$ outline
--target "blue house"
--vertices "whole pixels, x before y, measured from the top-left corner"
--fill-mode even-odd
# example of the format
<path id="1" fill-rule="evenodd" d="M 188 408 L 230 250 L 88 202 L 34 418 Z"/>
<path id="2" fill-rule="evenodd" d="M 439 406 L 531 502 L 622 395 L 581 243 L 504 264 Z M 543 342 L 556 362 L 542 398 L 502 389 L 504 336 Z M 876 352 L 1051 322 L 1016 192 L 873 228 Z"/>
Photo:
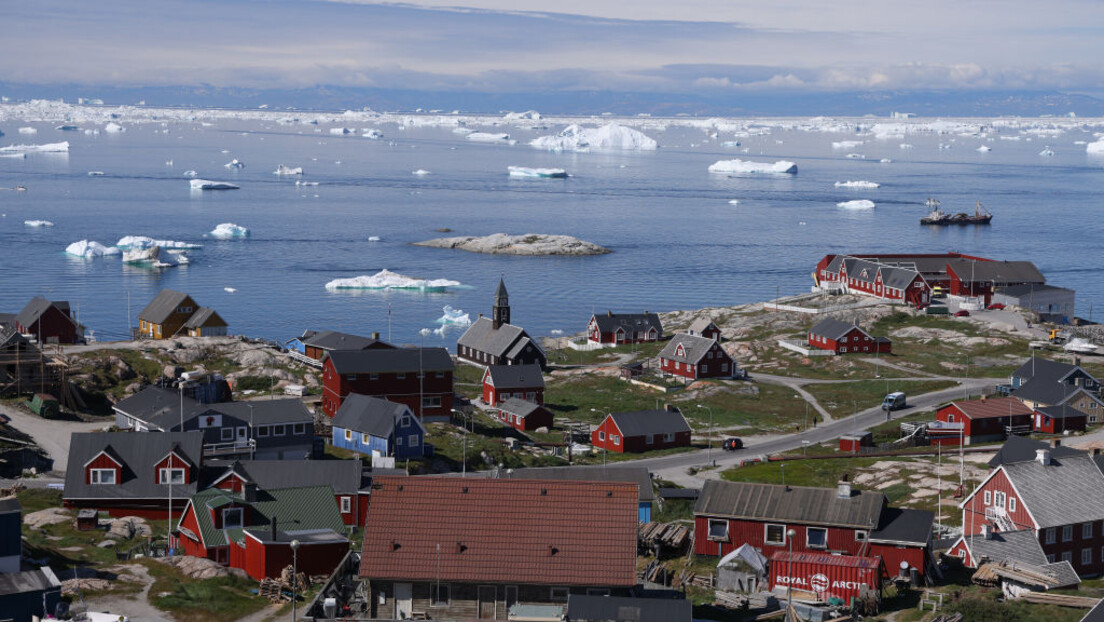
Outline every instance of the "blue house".
<path id="1" fill-rule="evenodd" d="M 375 452 L 383 456 L 393 456 L 398 459 L 423 457 L 424 451 L 425 429 L 407 406 L 376 397 L 350 393 L 335 414 L 332 423 L 332 442 L 334 446 L 369 455 Z"/>

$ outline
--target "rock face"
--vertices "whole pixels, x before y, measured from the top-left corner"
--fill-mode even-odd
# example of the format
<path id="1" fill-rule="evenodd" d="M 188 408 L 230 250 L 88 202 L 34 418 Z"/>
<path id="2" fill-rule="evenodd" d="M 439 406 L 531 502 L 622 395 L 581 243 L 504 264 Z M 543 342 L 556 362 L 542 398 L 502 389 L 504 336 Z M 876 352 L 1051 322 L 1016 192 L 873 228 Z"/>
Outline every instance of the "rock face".
<path id="1" fill-rule="evenodd" d="M 175 567 L 186 576 L 196 579 L 204 579 L 227 576 L 233 574 L 239 576 L 245 576 L 245 572 L 239 569 L 223 567 L 215 561 L 203 558 L 188 556 L 177 556 L 165 558 L 156 558 L 156 560 Z"/>
<path id="2" fill-rule="evenodd" d="M 73 519 L 69 509 L 59 508 L 46 508 L 46 509 L 30 513 L 24 515 L 23 520 L 24 524 L 34 529 L 47 525 L 66 523 Z"/>
<path id="3" fill-rule="evenodd" d="M 557 255 L 580 256 L 600 255 L 610 253 L 609 249 L 570 236 L 539 234 L 509 235 L 502 232 L 482 237 L 473 236 L 440 238 L 414 243 L 414 245 L 441 248 L 450 248 L 479 253 L 538 256 L 552 256 Z"/>

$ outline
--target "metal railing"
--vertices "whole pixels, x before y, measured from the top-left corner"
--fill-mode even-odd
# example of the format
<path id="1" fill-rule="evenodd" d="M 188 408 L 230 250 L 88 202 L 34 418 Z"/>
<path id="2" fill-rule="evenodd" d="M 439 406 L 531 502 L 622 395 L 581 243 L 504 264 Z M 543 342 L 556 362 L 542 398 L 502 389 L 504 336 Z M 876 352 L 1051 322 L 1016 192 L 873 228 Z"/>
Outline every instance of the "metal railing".
<path id="1" fill-rule="evenodd" d="M 239 440 L 222 443 L 217 443 L 205 444 L 203 447 L 203 456 L 227 455 L 255 450 L 256 446 L 255 438 L 246 440 Z"/>

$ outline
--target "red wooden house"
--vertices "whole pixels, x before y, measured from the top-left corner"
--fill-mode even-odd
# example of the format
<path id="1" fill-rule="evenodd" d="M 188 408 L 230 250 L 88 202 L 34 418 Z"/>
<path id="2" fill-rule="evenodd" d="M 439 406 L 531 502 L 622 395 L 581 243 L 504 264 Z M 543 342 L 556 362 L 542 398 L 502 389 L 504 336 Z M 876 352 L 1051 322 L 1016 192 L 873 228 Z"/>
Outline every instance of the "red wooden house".
<path id="1" fill-rule="evenodd" d="M 1011 433 L 1029 433 L 1032 425 L 1032 409 L 1025 406 L 1016 398 L 1005 397 L 953 402 L 938 408 L 935 419 L 946 426 L 934 427 L 929 431 L 933 444 L 956 445 L 961 442 L 967 445 L 1004 439 Z"/>
<path id="2" fill-rule="evenodd" d="M 1080 576 L 1104 573 L 1104 508 L 1104 476 L 1091 456 L 1064 448 L 1054 449 L 1039 447 L 1033 457 L 1019 456 L 1002 451 L 1002 461 L 989 474 L 959 505 L 963 510 L 963 531 L 966 536 L 981 534 L 986 530 L 1003 533 L 1027 530 L 1035 534 L 1049 562 L 1069 561 Z"/>
<path id="3" fill-rule="evenodd" d="M 67 301 L 51 301 L 41 297 L 35 297 L 15 316 L 14 323 L 17 330 L 22 334 L 34 335 L 39 344 L 51 343 L 72 344 L 84 341 L 83 327 L 72 318 L 70 306 Z"/>
<path id="4" fill-rule="evenodd" d="M 718 341 L 721 339 L 721 331 L 708 317 L 700 317 L 691 323 L 687 331 L 688 334 Z"/>
<path id="5" fill-rule="evenodd" d="M 380 333 L 372 333 L 370 337 L 366 337 L 329 330 L 322 331 L 306 330 L 301 337 L 288 342 L 289 349 L 299 352 L 311 360 L 321 362 L 327 353 L 339 350 L 394 349 L 395 346 L 380 340 Z"/>
<path id="6" fill-rule="evenodd" d="M 545 384 L 541 368 L 539 364 L 523 364 L 521 365 L 492 365 L 485 370 L 483 376 L 483 402 L 490 406 L 496 406 L 511 398 L 515 398 L 543 405 Z"/>
<path id="7" fill-rule="evenodd" d="M 349 542 L 345 535 L 345 527 L 334 501 L 334 489 L 324 486 L 262 490 L 248 484 L 240 494 L 214 488 L 193 495 L 177 525 L 182 549 L 188 555 L 211 559 L 221 564 L 244 570 L 255 579 L 280 576 L 281 571 L 292 562 L 291 543 L 296 540 L 301 544 L 297 556 L 298 570 L 309 575 L 331 574 L 349 550 Z"/>
<path id="8" fill-rule="evenodd" d="M 838 354 L 857 353 L 892 353 L 892 342 L 886 337 L 874 337 L 855 324 L 851 324 L 831 318 L 825 318 L 812 327 L 808 334 L 808 342 L 811 347 L 832 351 Z"/>
<path id="9" fill-rule="evenodd" d="M 593 315 L 588 323 L 587 333 L 588 341 L 603 344 L 619 344 L 636 343 L 657 341 L 663 337 L 663 330 L 662 325 L 657 314 L 646 312 L 639 314 L 614 314 L 608 310 L 606 315 Z"/>
<path id="10" fill-rule="evenodd" d="M 591 443 L 594 447 L 619 453 L 636 453 L 667 448 L 689 446 L 691 439 L 691 429 L 680 411 L 676 408 L 669 406 L 665 409 L 642 411 L 611 413 L 592 431 Z"/>
<path id="11" fill-rule="evenodd" d="M 332 419 L 348 393 L 355 393 L 381 398 L 408 406 L 422 421 L 448 421 L 453 407 L 453 379 L 454 363 L 445 348 L 403 348 L 399 349 L 373 349 L 354 351 L 332 351 L 323 360 L 323 385 L 322 410 Z"/>
<path id="12" fill-rule="evenodd" d="M 932 278 L 943 272 L 946 260 L 933 259 L 934 256 L 894 256 L 890 258 L 867 256 L 828 255 L 819 263 L 813 275 L 815 284 L 818 288 L 866 296 L 921 307 L 929 303 L 934 282 Z"/>
<path id="13" fill-rule="evenodd" d="M 1088 414 L 1067 405 L 1046 407 L 1035 409 L 1033 414 L 1034 422 L 1034 431 L 1046 434 L 1063 434 L 1069 432 L 1084 432 L 1087 426 Z"/>
<path id="14" fill-rule="evenodd" d="M 736 373 L 736 363 L 717 340 L 686 334 L 675 334 L 658 355 L 660 368 L 663 372 L 694 380 L 705 378 L 730 378 Z"/>
<path id="15" fill-rule="evenodd" d="M 510 398 L 498 406 L 498 418 L 505 423 L 516 429 L 524 431 L 532 431 L 542 427 L 552 429 L 554 417 L 551 411 L 538 404 L 517 398 Z"/>

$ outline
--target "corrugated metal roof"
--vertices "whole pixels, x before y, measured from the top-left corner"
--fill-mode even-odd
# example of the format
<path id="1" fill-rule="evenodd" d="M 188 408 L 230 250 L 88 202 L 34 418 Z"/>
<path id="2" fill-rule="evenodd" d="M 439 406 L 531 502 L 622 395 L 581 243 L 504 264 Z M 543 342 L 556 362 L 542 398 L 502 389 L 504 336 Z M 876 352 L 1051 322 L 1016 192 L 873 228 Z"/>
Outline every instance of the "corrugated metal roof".
<path id="1" fill-rule="evenodd" d="M 695 515 L 702 515 L 759 520 L 770 520 L 793 523 L 874 529 L 878 526 L 885 501 L 884 493 L 853 490 L 849 498 L 841 498 L 836 489 L 803 487 L 786 487 L 771 484 L 707 480 L 694 510 Z"/>
<path id="2" fill-rule="evenodd" d="M 813 564 L 821 566 L 830 566 L 869 569 L 877 569 L 881 563 L 881 559 L 874 557 L 864 557 L 801 552 L 777 551 L 770 558 L 772 563 L 779 562 L 785 563 L 789 562 Z"/>
<path id="3" fill-rule="evenodd" d="M 347 351 L 338 350 L 327 353 L 326 357 L 332 362 L 336 371 L 341 374 L 370 373 L 401 373 L 452 371 L 455 367 L 451 357 L 445 348 L 424 348 L 376 349 Z"/>
<path id="4" fill-rule="evenodd" d="M 490 375 L 491 384 L 498 390 L 524 388 L 544 388 L 545 384 L 541 368 L 536 364 L 525 364 L 523 365 L 491 365 L 487 369 Z"/>
<path id="5" fill-rule="evenodd" d="M 1012 463 L 1001 465 L 1031 516 L 1039 523 L 1039 529 L 1095 521 L 1104 520 L 1104 476 L 1093 461 L 1086 455 L 1056 458 L 1052 457 L 1049 465 L 1044 465 L 1036 461 Z"/>

